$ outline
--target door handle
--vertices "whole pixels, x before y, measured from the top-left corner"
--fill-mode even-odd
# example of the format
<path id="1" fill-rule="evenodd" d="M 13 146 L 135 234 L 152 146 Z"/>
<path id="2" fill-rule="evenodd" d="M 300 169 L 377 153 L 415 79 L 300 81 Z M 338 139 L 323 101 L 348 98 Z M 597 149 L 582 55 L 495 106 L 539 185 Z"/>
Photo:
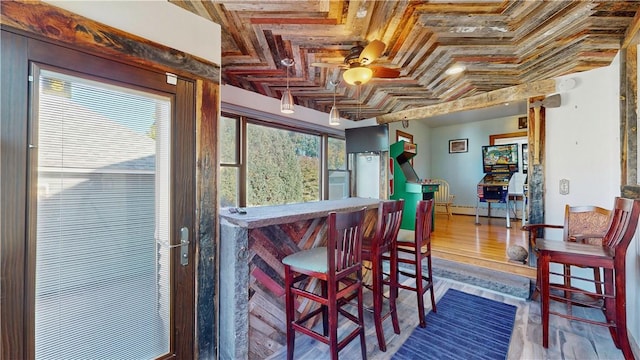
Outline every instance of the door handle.
<path id="1" fill-rule="evenodd" d="M 180 230 L 180 259 L 181 265 L 185 266 L 189 264 L 189 229 L 186 227 L 182 227 Z"/>
<path id="2" fill-rule="evenodd" d="M 189 253 L 189 229 L 186 227 L 182 227 L 180 230 L 180 244 L 170 244 L 166 242 L 160 241 L 156 238 L 156 242 L 160 245 L 170 249 L 180 247 L 180 261 L 181 265 L 185 266 L 189 264 L 189 257 L 188 259 Z"/>

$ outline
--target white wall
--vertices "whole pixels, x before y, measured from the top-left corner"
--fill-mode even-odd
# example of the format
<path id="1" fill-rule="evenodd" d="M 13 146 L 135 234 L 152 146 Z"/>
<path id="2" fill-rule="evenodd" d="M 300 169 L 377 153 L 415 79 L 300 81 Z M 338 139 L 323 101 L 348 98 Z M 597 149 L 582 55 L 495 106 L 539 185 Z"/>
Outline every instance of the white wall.
<path id="1" fill-rule="evenodd" d="M 576 88 L 562 94 L 562 107 L 547 110 L 546 137 L 547 164 L 545 181 L 548 186 L 545 195 L 545 223 L 561 223 L 564 217 L 563 208 L 565 204 L 578 205 L 592 204 L 611 209 L 613 205 L 613 198 L 620 195 L 620 166 L 619 55 L 610 66 L 570 76 L 577 80 Z M 640 340 L 640 315 L 637 310 L 640 309 L 640 244 L 637 233 L 628 250 L 626 269 L 627 308 L 628 328 L 636 343 Z M 559 179 L 570 179 L 570 194 L 561 196 L 558 191 Z M 583 273 L 588 276 L 589 270 Z"/>
<path id="2" fill-rule="evenodd" d="M 545 220 L 562 223 L 564 216 L 564 205 L 595 205 L 607 208 L 612 208 L 614 197 L 620 195 L 620 147 L 619 76 L 618 56 L 611 66 L 569 76 L 577 81 L 575 88 L 561 94 L 562 106 L 546 109 L 546 163 Z M 569 195 L 559 195 L 559 183 L 560 179 L 567 179 L 571 182 Z"/>
<path id="3" fill-rule="evenodd" d="M 455 195 L 454 205 L 459 206 L 476 207 L 477 198 L 477 185 L 484 176 L 481 150 L 483 145 L 489 145 L 489 135 L 512 133 L 522 131 L 518 126 L 518 116 L 486 120 L 470 123 L 439 127 L 431 129 L 430 137 L 431 157 L 431 177 L 444 179 L 450 184 L 450 192 Z M 449 140 L 468 139 L 468 153 L 449 153 Z M 482 203 L 480 207 L 486 207 L 486 203 Z"/>

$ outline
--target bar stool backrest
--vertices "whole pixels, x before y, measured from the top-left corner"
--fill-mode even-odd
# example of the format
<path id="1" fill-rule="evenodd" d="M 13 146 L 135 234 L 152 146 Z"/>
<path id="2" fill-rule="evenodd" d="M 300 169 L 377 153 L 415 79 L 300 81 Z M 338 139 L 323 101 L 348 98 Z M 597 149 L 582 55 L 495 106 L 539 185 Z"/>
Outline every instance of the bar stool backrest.
<path id="1" fill-rule="evenodd" d="M 432 228 L 432 215 L 434 203 L 434 200 L 422 200 L 418 202 L 416 214 L 415 239 L 416 245 L 421 244 L 420 246 L 424 246 L 430 244 Z"/>
<path id="2" fill-rule="evenodd" d="M 640 213 L 640 200 L 636 200 L 616 197 L 613 213 L 609 227 L 603 239 L 603 245 L 615 249 L 615 255 L 616 261 L 625 261 L 626 252 L 630 242 L 633 238 L 637 228 L 638 220 Z"/>
<path id="3" fill-rule="evenodd" d="M 329 276 L 334 275 L 339 279 L 350 273 L 357 271 L 361 265 L 361 254 L 363 234 L 363 226 L 366 208 L 353 212 L 337 213 L 333 212 L 328 215 L 328 228 L 327 253 L 329 258 L 328 271 Z"/>
<path id="4" fill-rule="evenodd" d="M 373 252 L 383 252 L 390 251 L 394 245 L 397 238 L 400 227 L 404 205 L 404 199 L 397 200 L 383 201 L 379 204 L 378 211 L 378 218 L 376 224 L 376 230 L 372 245 Z"/>

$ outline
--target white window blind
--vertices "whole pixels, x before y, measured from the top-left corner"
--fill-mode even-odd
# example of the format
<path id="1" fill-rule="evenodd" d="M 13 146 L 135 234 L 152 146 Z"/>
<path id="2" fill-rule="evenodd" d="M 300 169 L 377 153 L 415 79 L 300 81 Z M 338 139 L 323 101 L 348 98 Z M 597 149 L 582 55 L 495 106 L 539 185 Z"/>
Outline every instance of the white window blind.
<path id="1" fill-rule="evenodd" d="M 170 127 L 171 99 L 153 94 L 96 82 L 78 77 L 41 70 L 35 107 L 38 115 L 35 123 L 38 157 L 37 180 L 35 329 L 36 333 L 35 350 L 37 359 L 145 359 L 154 358 L 169 352 L 170 308 L 170 265 L 168 248 L 159 244 L 169 244 L 170 209 Z"/>

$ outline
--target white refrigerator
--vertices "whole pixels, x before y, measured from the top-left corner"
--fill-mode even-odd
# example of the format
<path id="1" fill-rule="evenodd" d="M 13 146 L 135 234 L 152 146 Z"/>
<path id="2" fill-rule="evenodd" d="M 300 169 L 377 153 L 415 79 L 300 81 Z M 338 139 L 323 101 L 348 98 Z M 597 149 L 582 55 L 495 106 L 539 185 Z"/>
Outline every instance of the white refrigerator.
<path id="1" fill-rule="evenodd" d="M 353 188 L 351 194 L 355 197 L 384 199 L 388 198 L 387 166 L 384 166 L 389 163 L 388 158 L 388 152 L 372 152 L 370 153 L 355 153 L 349 154 L 350 158 L 351 172 Z"/>

